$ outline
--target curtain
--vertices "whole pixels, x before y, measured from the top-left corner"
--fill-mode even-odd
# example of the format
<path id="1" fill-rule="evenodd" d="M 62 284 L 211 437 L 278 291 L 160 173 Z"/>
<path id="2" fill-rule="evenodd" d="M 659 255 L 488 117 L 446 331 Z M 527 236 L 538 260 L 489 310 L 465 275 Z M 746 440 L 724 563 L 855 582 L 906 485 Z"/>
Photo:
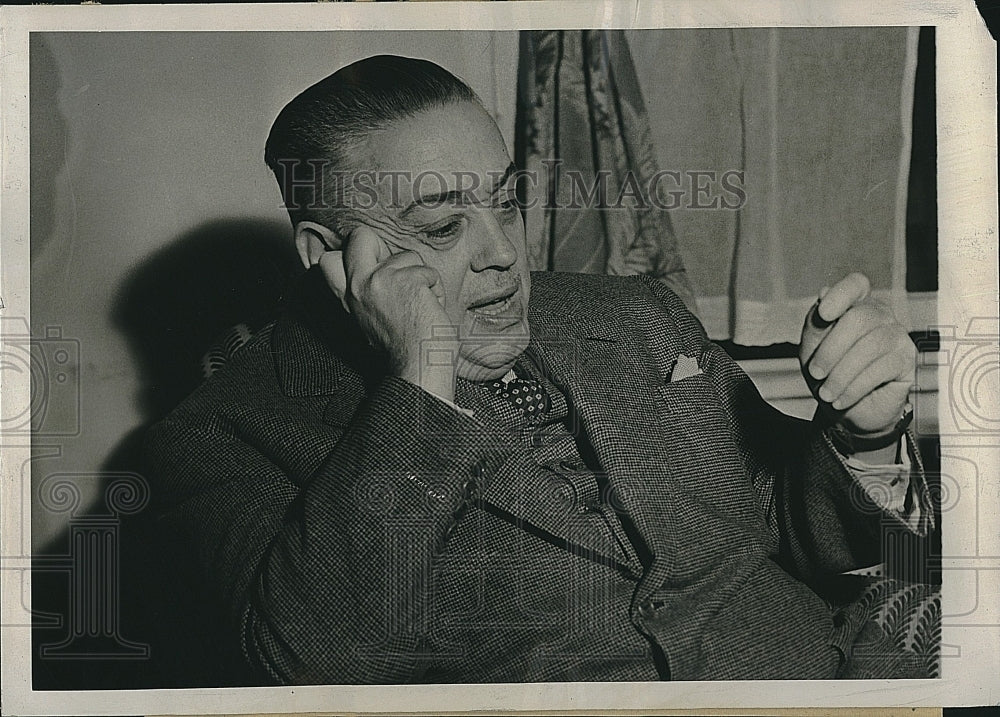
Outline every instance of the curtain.
<path id="1" fill-rule="evenodd" d="M 890 302 L 903 323 L 909 320 L 905 281 L 905 217 L 917 27 L 594 31 L 525 31 L 521 36 L 516 149 L 519 162 L 538 182 L 523 182 L 527 195 L 526 222 L 531 268 L 656 276 L 676 290 L 699 314 L 711 338 L 752 346 L 798 341 L 802 319 L 821 288 L 856 270 L 869 275 L 875 295 Z M 580 186 L 597 189 L 595 201 L 581 201 Z"/>
<path id="2" fill-rule="evenodd" d="M 625 275 L 646 274 L 661 279 L 694 309 L 694 300 L 667 211 L 651 204 L 642 193 L 658 170 L 648 117 L 623 31 L 524 31 L 521 38 L 515 147 L 518 166 L 530 177 L 519 184 L 523 194 L 529 263 L 532 269 Z"/>
<path id="3" fill-rule="evenodd" d="M 798 341 L 803 317 L 820 290 L 851 271 L 862 271 L 870 277 L 875 295 L 891 303 L 901 322 L 909 321 L 905 279 L 905 219 L 918 28 L 892 27 L 718 29 L 628 33 L 652 122 L 653 138 L 661 165 L 685 172 L 703 170 L 716 173 L 716 190 L 725 172 L 742 171 L 745 200 L 736 208 L 703 209 L 694 199 L 689 176 L 686 203 L 671 212 L 682 254 L 697 295 L 700 315 L 711 337 L 749 346 Z M 732 197 L 722 187 L 718 192 L 722 200 Z"/>

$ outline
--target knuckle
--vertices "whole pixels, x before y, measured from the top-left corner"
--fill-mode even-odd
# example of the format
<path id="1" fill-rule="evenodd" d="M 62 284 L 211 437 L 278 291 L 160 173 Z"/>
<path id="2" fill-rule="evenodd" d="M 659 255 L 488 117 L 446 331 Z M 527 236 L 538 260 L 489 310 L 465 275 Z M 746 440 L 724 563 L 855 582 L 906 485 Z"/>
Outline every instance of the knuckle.
<path id="1" fill-rule="evenodd" d="M 871 333 L 877 343 L 877 346 L 885 351 L 886 347 L 890 351 L 895 351 L 899 348 L 898 339 L 898 334 L 891 325 L 880 325 Z"/>
<path id="2" fill-rule="evenodd" d="M 891 327 L 886 336 L 885 344 L 890 352 L 897 358 L 899 362 L 905 365 L 914 361 L 916 352 L 915 347 L 913 343 L 905 332 L 896 327 Z"/>
<path id="3" fill-rule="evenodd" d="M 365 287 L 368 293 L 381 293 L 385 287 L 386 281 L 385 271 L 379 271 L 377 270 L 370 275 L 365 282 Z"/>
<path id="4" fill-rule="evenodd" d="M 843 400 L 844 405 L 848 407 L 853 406 L 866 396 L 860 389 L 852 389 L 844 393 Z"/>
<path id="5" fill-rule="evenodd" d="M 825 371 L 827 370 L 827 355 L 828 349 L 824 346 L 821 345 L 815 352 L 809 362 L 809 366 L 813 369 L 817 369 Z"/>
<path id="6" fill-rule="evenodd" d="M 843 392 L 844 388 L 843 383 L 839 376 L 832 376 L 825 381 L 823 387 L 824 389 L 824 393 L 833 398 L 837 397 Z"/>
<path id="7" fill-rule="evenodd" d="M 840 319 L 839 324 L 847 328 L 856 329 L 864 326 L 871 321 L 871 315 L 868 305 L 856 305 L 849 308 Z"/>
<path id="8" fill-rule="evenodd" d="M 882 324 L 889 325 L 898 325 L 893 312 L 890 306 L 879 300 L 872 302 L 870 310 L 875 320 Z"/>
<path id="9" fill-rule="evenodd" d="M 902 350 L 897 353 L 901 369 L 905 371 L 916 371 L 917 356 L 915 347 L 907 336 L 903 345 Z"/>
<path id="10" fill-rule="evenodd" d="M 870 325 L 886 325 L 886 310 L 876 302 L 861 304 L 858 308 L 859 319 Z"/>
<path id="11" fill-rule="evenodd" d="M 841 390 L 838 394 L 838 401 L 843 404 L 849 406 L 854 404 L 859 397 L 857 394 L 858 390 L 856 386 L 852 385 Z"/>

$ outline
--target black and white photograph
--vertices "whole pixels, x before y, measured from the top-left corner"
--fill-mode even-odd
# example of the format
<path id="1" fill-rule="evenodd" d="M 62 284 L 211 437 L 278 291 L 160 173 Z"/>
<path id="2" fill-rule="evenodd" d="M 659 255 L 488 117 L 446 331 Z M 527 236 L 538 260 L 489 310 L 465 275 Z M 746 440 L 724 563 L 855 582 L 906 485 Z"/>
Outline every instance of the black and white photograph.
<path id="1" fill-rule="evenodd" d="M 342 710 L 355 712 L 775 706 L 937 706 L 999 699 L 998 378 L 995 45 L 970 2 L 935 11 L 786 4 L 753 18 L 731 5 L 700 16 L 692 4 L 625 7 L 591 2 L 410 3 L 162 8 L 4 9 L 2 381 L 4 651 L 23 660 L 4 667 L 5 701 L 17 715 Z"/>

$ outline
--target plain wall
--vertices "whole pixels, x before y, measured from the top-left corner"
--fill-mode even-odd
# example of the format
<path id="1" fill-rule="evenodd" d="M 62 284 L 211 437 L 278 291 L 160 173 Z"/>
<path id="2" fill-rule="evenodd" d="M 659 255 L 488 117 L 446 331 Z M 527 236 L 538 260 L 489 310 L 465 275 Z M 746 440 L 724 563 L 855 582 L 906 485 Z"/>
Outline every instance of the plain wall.
<path id="1" fill-rule="evenodd" d="M 279 243 L 292 236 L 276 185 L 261 156 L 272 118 L 297 92 L 352 60 L 384 52 L 432 59 L 466 79 L 493 112 L 508 143 L 512 146 L 516 82 L 517 33 L 479 32 L 338 33 L 47 33 L 31 37 L 31 319 L 33 336 L 45 336 L 47 326 L 78 348 L 80 360 L 68 366 L 69 381 L 50 394 L 45 425 L 68 427 L 71 436 L 37 435 L 34 445 L 54 447 L 32 464 L 33 489 L 53 473 L 73 473 L 86 504 L 99 509 L 102 473 L 123 468 L 114 457 L 167 407 L 162 384 L 172 379 L 155 370 L 191 357 L 174 355 L 171 340 L 187 326 L 170 327 L 165 340 L 139 351 L 135 333 L 154 332 L 173 307 L 192 325 L 202 316 L 198 305 L 215 275 L 220 276 L 219 292 L 243 269 L 281 278 L 289 269 L 290 256 Z M 46 512 L 36 501 L 32 525 L 35 550 L 43 550 L 58 534 L 67 516 Z M 251 287 L 262 301 L 277 288 L 258 278 Z M 198 244 L 213 248 L 212 264 L 197 263 Z M 263 248 L 266 260 L 282 266 L 256 266 L 251 255 Z"/>

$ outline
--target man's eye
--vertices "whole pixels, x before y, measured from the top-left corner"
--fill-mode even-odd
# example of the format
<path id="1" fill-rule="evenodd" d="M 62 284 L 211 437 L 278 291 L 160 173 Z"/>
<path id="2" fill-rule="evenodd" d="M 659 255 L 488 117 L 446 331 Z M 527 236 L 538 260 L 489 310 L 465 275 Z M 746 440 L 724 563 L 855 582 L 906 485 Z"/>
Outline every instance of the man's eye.
<path id="1" fill-rule="evenodd" d="M 440 226 L 424 230 L 424 234 L 431 239 L 446 239 L 455 235 L 461 227 L 462 222 L 459 218 L 448 222 Z"/>

